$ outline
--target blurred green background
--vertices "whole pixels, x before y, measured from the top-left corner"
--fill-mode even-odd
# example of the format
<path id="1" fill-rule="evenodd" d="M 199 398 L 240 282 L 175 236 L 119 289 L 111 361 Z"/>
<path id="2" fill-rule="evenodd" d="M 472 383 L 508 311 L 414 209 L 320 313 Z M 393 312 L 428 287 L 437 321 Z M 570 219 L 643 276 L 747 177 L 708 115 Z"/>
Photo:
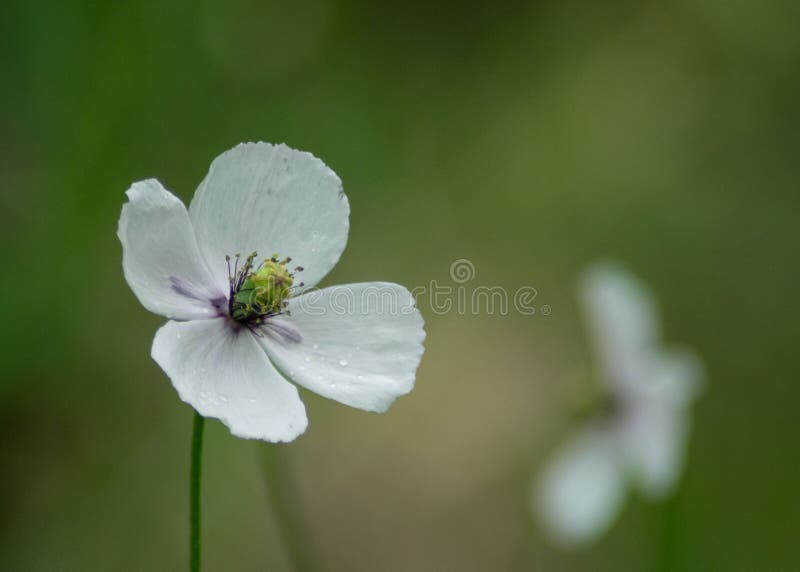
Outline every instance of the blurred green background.
<path id="1" fill-rule="evenodd" d="M 672 0 L 668 2 L 364 2 L 153 1 L 124 3 L 7 0 L 0 5 L 0 233 L 3 245 L 0 408 L 0 570 L 183 570 L 187 561 L 188 461 L 191 414 L 148 353 L 161 319 L 144 311 L 123 280 L 116 226 L 126 187 L 134 180 L 155 176 L 187 203 L 213 157 L 243 140 L 269 140 L 314 152 L 342 177 L 352 208 L 349 246 L 325 285 L 379 279 L 415 287 L 434 279 L 448 285 L 451 261 L 467 257 L 477 268 L 473 286 L 535 287 L 552 315 L 437 315 L 420 299 L 428 336 L 416 389 L 381 416 L 355 411 L 304 391 L 310 430 L 286 449 L 322 569 L 336 571 L 511 570 L 799 570 L 796 534 L 800 525 L 797 326 L 800 93 L 800 4 L 788 1 Z M 584 264 L 608 256 L 624 261 L 652 286 L 662 303 L 667 340 L 693 346 L 706 362 L 710 384 L 698 407 L 683 488 L 667 505 L 648 505 L 634 498 L 612 530 L 589 550 L 569 555 L 552 548 L 531 518 L 526 503 L 530 478 L 569 425 L 570 384 L 591 361 L 574 295 L 576 278 Z M 215 420 L 207 427 L 204 492 L 204 556 L 207 570 L 289 570 L 259 472 L 259 444 L 235 439 Z"/>

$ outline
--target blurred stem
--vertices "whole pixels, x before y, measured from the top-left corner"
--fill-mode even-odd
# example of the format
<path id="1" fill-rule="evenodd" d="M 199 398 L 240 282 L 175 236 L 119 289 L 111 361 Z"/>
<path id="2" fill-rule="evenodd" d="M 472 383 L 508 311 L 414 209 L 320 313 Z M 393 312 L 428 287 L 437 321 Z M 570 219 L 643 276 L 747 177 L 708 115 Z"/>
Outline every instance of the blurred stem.
<path id="1" fill-rule="evenodd" d="M 281 538 L 287 550 L 294 572 L 311 572 L 314 568 L 313 550 L 308 529 L 302 513 L 298 492 L 294 483 L 284 447 L 278 444 L 267 444 L 261 447 L 261 461 L 268 497 L 278 525 Z"/>
<path id="2" fill-rule="evenodd" d="M 683 486 L 679 483 L 672 496 L 664 501 L 661 509 L 660 520 L 661 528 L 659 554 L 659 565 L 657 569 L 663 572 L 671 572 L 675 570 L 679 559 L 681 515 L 681 499 Z"/>
<path id="3" fill-rule="evenodd" d="M 200 496 L 201 490 L 202 451 L 204 424 L 205 418 L 195 411 L 194 417 L 191 450 L 190 489 L 190 572 L 200 572 L 201 542 L 200 517 L 201 500 Z"/>

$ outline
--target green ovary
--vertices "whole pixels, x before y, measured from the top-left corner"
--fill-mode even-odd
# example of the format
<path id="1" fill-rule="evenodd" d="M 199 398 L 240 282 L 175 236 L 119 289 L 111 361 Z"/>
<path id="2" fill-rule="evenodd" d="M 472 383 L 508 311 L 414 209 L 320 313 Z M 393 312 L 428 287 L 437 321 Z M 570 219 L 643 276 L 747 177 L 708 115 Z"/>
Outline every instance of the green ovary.
<path id="1" fill-rule="evenodd" d="M 289 297 L 293 283 L 293 277 L 286 266 L 286 261 L 280 261 L 275 257 L 266 261 L 253 273 L 248 275 L 241 287 L 234 295 L 232 309 L 232 318 L 239 321 L 254 321 L 258 322 L 261 318 L 280 313 Z"/>

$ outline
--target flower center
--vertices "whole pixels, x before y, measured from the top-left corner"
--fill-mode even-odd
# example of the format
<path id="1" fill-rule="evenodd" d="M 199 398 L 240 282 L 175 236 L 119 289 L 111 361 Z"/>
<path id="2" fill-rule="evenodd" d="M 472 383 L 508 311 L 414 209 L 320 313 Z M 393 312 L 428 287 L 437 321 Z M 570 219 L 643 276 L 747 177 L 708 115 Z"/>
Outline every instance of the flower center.
<path id="1" fill-rule="evenodd" d="M 575 388 L 572 401 L 572 408 L 574 417 L 581 419 L 607 420 L 613 418 L 617 412 L 620 405 L 618 397 L 592 374 L 591 376 L 581 380 Z"/>
<path id="2" fill-rule="evenodd" d="M 233 320 L 251 326 L 258 326 L 270 317 L 288 312 L 287 305 L 292 292 L 296 272 L 304 270 L 298 266 L 292 271 L 286 266 L 291 260 L 290 256 L 280 260 L 277 254 L 255 266 L 257 252 L 253 252 L 242 262 L 239 253 L 234 256 L 234 266 L 231 272 L 231 256 L 226 256 L 229 274 L 229 315 Z M 296 286 L 303 287 L 302 282 Z"/>

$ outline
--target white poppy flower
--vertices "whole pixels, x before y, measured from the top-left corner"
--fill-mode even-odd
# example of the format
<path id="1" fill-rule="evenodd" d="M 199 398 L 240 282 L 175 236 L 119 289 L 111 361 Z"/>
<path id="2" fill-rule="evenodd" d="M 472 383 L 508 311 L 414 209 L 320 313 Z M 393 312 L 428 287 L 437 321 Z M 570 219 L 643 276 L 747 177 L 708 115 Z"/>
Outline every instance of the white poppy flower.
<path id="1" fill-rule="evenodd" d="M 129 200 L 123 207 L 117 232 L 123 246 L 123 266 L 126 279 L 141 303 L 149 310 L 171 319 L 156 332 L 151 355 L 171 380 L 181 398 L 203 416 L 218 418 L 238 437 L 290 442 L 307 428 L 306 410 L 293 383 L 345 404 L 369 411 L 384 412 L 396 398 L 411 391 L 423 350 L 423 320 L 408 289 L 391 283 L 362 283 L 310 291 L 336 264 L 345 246 L 349 227 L 349 205 L 338 176 L 315 156 L 280 145 L 247 142 L 216 157 L 188 208 L 154 179 L 134 183 L 127 193 Z"/>
<path id="2" fill-rule="evenodd" d="M 681 472 L 689 429 L 691 404 L 701 385 L 702 373 L 699 362 L 689 351 L 662 349 L 656 305 L 645 287 L 618 265 L 606 264 L 593 267 L 585 275 L 580 291 L 592 344 L 600 370 L 599 388 L 606 405 L 575 429 L 545 465 L 533 489 L 532 498 L 534 509 L 553 540 L 568 548 L 588 543 L 607 529 L 621 510 L 629 488 L 634 488 L 647 499 L 664 499 L 674 488 Z"/>

